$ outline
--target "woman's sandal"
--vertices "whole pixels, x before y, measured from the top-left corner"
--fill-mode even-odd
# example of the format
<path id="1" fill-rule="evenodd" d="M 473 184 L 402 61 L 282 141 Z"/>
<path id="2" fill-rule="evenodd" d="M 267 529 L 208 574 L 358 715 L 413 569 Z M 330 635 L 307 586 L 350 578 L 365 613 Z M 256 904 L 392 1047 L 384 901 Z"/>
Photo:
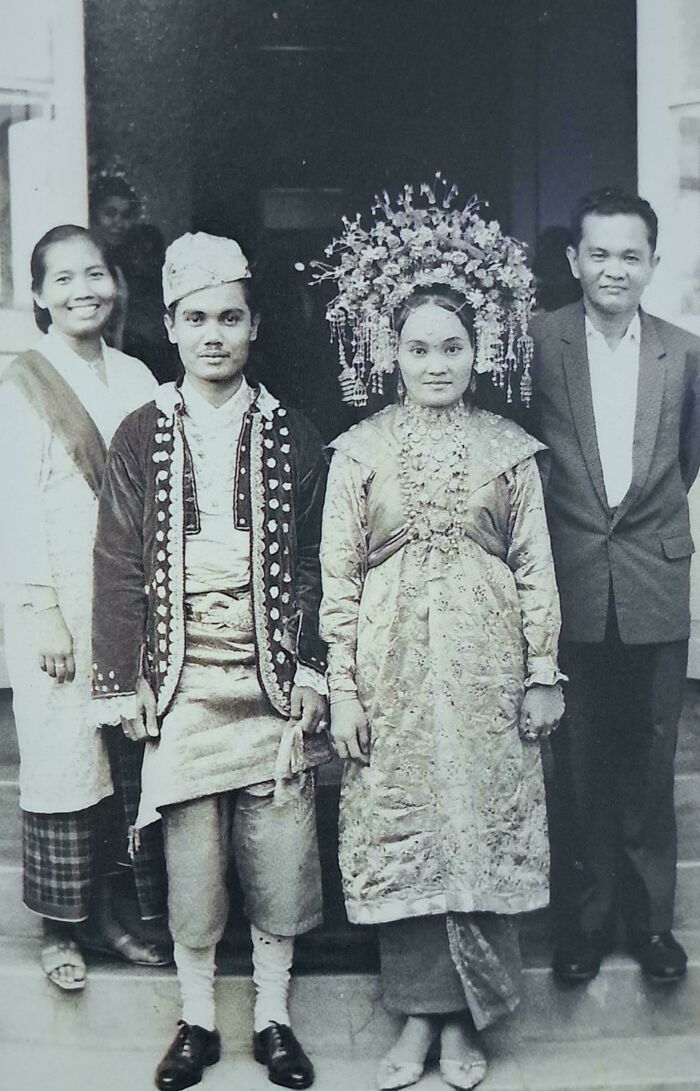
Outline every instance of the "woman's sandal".
<path id="1" fill-rule="evenodd" d="M 439 1064 L 442 1077 L 447 1084 L 462 1091 L 470 1091 L 478 1085 L 485 1078 L 487 1070 L 487 1059 L 478 1047 L 474 1047 L 473 1053 L 469 1058 L 461 1060 L 441 1058 Z"/>
<path id="2" fill-rule="evenodd" d="M 121 960 L 133 965 L 155 968 L 168 966 L 172 964 L 173 958 L 171 951 L 164 945 L 143 941 L 125 931 L 115 941 L 109 941 L 103 936 L 93 936 L 86 932 L 81 932 L 79 938 L 83 948 L 92 952 L 101 954 Z"/>
<path id="3" fill-rule="evenodd" d="M 385 1057 L 380 1062 L 377 1072 L 376 1085 L 379 1091 L 395 1091 L 413 1085 L 419 1081 L 424 1071 L 424 1063 L 410 1062 L 397 1062 Z"/>
<path id="4" fill-rule="evenodd" d="M 47 937 L 42 946 L 41 955 L 41 964 L 44 971 L 51 982 L 59 988 L 65 991 L 76 991 L 84 989 L 86 982 L 87 974 L 85 962 L 80 949 L 74 941 L 69 939 L 58 939 Z M 64 977 L 60 971 L 69 967 L 74 971 L 72 979 Z"/>

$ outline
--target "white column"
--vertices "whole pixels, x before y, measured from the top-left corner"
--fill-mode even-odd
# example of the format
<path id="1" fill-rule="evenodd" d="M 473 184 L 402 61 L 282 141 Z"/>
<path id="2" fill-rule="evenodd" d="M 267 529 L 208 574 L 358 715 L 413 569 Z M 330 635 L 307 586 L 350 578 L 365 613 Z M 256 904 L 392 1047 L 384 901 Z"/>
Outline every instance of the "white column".
<path id="1" fill-rule="evenodd" d="M 658 251 L 662 260 L 644 299 L 645 308 L 700 335 L 700 2 L 692 0 L 637 0 L 638 32 L 638 161 L 639 191 L 655 207 L 660 223 Z M 691 572 L 691 632 L 689 676 L 700 677 L 700 557 L 695 556 Z M 700 484 L 696 483 L 690 493 L 691 529 L 700 553 Z M 683 183 L 683 179 L 694 182 L 695 187 Z"/>
<path id="2" fill-rule="evenodd" d="M 28 347 L 36 334 L 31 303 L 29 264 L 32 247 L 47 229 L 61 223 L 87 224 L 88 210 L 83 0 L 0 0 L 0 106 L 12 120 L 8 132 L 13 299 L 9 307 L 0 308 L 0 369 L 18 352 Z M 0 627 L 0 687 L 8 684 L 4 662 L 2 632 Z"/>

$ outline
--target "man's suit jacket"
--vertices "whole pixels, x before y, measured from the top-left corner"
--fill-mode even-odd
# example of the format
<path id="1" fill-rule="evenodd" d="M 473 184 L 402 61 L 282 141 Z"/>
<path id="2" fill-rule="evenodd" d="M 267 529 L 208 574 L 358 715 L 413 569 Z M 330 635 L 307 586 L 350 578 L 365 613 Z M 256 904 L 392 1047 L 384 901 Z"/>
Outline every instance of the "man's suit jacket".
<path id="1" fill-rule="evenodd" d="M 534 338 L 532 431 L 551 449 L 545 469 L 545 494 L 563 615 L 562 640 L 596 642 L 604 640 L 611 578 L 621 639 L 626 643 L 637 644 L 683 640 L 689 637 L 689 572 L 693 543 L 690 532 L 687 492 L 700 466 L 700 339 L 669 323 L 641 312 L 640 368 L 633 450 L 633 475 L 629 491 L 615 511 L 608 506 L 596 434 L 582 303 L 578 302 L 533 319 Z"/>

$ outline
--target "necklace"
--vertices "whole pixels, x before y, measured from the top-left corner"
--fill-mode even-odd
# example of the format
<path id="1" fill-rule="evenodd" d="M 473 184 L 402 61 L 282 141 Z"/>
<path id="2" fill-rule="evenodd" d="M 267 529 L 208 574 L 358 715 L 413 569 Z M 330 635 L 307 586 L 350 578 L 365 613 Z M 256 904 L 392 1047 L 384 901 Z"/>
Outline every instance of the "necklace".
<path id="1" fill-rule="evenodd" d="M 450 552 L 457 546 L 465 520 L 468 492 L 464 486 L 469 455 L 468 422 L 471 410 L 461 402 L 444 409 L 428 408 L 407 401 L 400 409 L 397 424 L 400 442 L 399 477 L 407 529 L 411 539 L 425 541 L 445 552 Z"/>

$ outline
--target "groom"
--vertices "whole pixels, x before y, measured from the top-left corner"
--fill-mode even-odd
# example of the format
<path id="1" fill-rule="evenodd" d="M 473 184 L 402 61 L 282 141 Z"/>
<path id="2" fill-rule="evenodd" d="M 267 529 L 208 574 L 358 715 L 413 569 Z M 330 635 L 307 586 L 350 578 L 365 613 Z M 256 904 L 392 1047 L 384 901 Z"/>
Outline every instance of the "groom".
<path id="1" fill-rule="evenodd" d="M 227 869 L 234 857 L 251 926 L 256 994 L 254 1053 L 277 1085 L 302 1089 L 313 1083 L 314 1069 L 291 1029 L 287 1002 L 295 936 L 320 924 L 322 904 L 314 802 L 315 766 L 331 755 L 325 737 L 316 733 L 326 718 L 324 647 L 318 636 L 320 522 L 326 473 L 320 438 L 299 414 L 286 408 L 263 387 L 250 386 L 244 374 L 258 325 L 249 266 L 237 242 L 200 233 L 178 239 L 168 248 L 163 275 L 167 333 L 178 349 L 185 375 L 181 385 L 165 384 L 152 403 L 126 419 L 110 449 L 101 500 L 95 557 L 94 692 L 112 723 L 117 712 L 130 738 L 147 738 L 138 827 L 162 821 L 169 883 L 168 912 L 183 1003 L 178 1032 L 155 1073 L 161 1091 L 179 1091 L 200 1081 L 204 1068 L 219 1060 L 220 1042 L 214 1000 L 215 951 L 228 915 Z"/>

